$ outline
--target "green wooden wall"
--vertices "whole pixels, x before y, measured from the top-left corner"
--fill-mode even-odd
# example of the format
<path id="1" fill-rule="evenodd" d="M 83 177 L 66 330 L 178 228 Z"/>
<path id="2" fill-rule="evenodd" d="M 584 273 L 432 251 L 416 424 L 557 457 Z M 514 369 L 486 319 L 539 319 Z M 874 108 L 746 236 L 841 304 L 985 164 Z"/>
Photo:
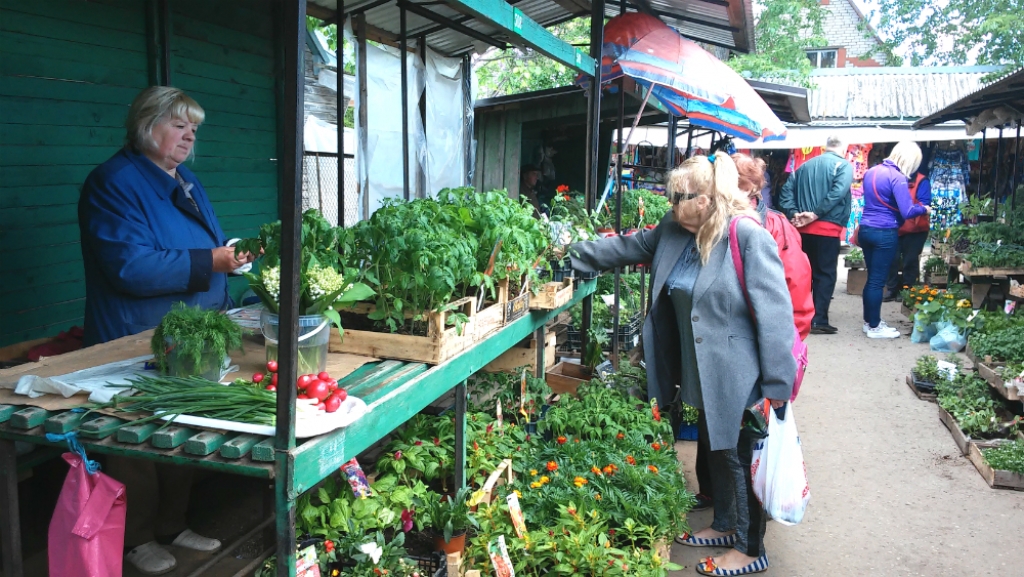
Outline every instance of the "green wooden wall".
<path id="1" fill-rule="evenodd" d="M 149 84 L 150 56 L 148 51 L 146 2 L 139 0 L 51 0 L 35 2 L 0 0 L 0 157 L 0 346 L 52 335 L 82 322 L 85 292 L 77 220 L 77 202 L 82 184 L 91 169 L 114 154 L 123 143 L 125 115 L 134 96 Z M 171 84 L 186 90 L 206 109 L 207 117 L 199 132 L 193 169 L 208 190 L 223 228 L 229 236 L 252 236 L 260 223 L 276 219 L 276 120 L 272 18 L 269 2 L 175 0 L 172 4 L 170 46 Z M 241 289 L 233 280 L 234 293 Z"/>

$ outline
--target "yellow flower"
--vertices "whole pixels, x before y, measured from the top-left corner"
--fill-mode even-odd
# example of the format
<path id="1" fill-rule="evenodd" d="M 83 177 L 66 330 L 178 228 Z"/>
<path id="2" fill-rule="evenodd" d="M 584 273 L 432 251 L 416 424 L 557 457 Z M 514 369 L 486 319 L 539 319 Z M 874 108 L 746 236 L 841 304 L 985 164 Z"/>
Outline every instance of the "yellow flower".
<path id="1" fill-rule="evenodd" d="M 522 498 L 522 493 L 518 490 L 514 490 L 514 493 L 518 496 L 516 497 Z"/>
<path id="2" fill-rule="evenodd" d="M 930 294 L 934 296 L 939 294 L 939 291 L 936 289 L 932 289 L 930 292 Z"/>
<path id="3" fill-rule="evenodd" d="M 533 476 L 537 476 L 538 472 L 536 469 L 531 469 L 530 471 L 530 475 Z"/>
<path id="4" fill-rule="evenodd" d="M 586 479 L 582 477 L 578 476 L 576 477 L 575 477 L 573 482 L 577 488 L 579 488 L 588 483 L 587 479 Z"/>
<path id="5" fill-rule="evenodd" d="M 600 501 L 602 498 L 601 494 L 600 493 L 596 493 L 595 495 L 595 499 Z"/>
<path id="6" fill-rule="evenodd" d="M 539 480 L 540 483 L 542 484 L 546 484 L 550 482 L 550 478 L 547 476 L 541 476 Z"/>
<path id="7" fill-rule="evenodd" d="M 927 300 L 930 301 L 934 301 L 934 297 L 930 296 L 929 296 Z"/>
<path id="8" fill-rule="evenodd" d="M 922 300 L 922 297 L 916 297 L 916 301 L 919 302 L 923 301 Z"/>
<path id="9" fill-rule="evenodd" d="M 531 488 L 536 489 L 541 487 L 542 485 L 542 483 L 538 482 L 532 482 L 530 485 Z"/>

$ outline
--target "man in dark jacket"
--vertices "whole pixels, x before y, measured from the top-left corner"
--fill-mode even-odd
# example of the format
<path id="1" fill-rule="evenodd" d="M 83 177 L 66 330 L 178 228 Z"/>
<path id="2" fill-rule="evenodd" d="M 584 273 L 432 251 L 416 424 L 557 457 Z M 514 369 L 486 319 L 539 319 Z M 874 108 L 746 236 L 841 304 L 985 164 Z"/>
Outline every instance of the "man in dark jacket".
<path id="1" fill-rule="evenodd" d="M 836 283 L 841 237 L 851 214 L 851 194 L 850 189 L 853 178 L 852 165 L 845 158 L 846 146 L 838 136 L 829 136 L 826 145 L 826 152 L 800 166 L 789 178 L 778 195 L 777 209 L 786 215 L 801 233 L 803 250 L 807 254 L 812 270 L 812 288 L 815 311 L 811 330 L 811 334 L 833 334 L 837 332 L 837 328 L 829 324 L 828 311 Z"/>

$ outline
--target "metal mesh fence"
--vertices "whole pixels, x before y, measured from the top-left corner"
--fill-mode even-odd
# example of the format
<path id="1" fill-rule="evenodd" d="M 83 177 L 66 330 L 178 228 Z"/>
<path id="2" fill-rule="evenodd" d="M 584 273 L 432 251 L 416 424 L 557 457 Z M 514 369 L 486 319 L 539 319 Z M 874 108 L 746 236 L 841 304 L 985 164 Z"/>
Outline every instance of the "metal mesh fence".
<path id="1" fill-rule="evenodd" d="M 306 153 L 303 158 L 303 209 L 318 208 L 326 219 L 334 225 L 338 225 L 338 155 L 334 153 Z M 353 155 L 346 154 L 344 158 L 344 207 L 345 205 L 344 226 L 351 226 L 357 222 L 358 216 L 355 164 Z"/>

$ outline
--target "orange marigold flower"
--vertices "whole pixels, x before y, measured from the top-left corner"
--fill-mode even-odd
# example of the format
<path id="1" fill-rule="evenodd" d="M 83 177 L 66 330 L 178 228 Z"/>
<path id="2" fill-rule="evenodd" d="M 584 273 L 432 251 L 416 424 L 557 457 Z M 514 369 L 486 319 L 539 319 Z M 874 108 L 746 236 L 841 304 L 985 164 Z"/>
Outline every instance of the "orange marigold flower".
<path id="1" fill-rule="evenodd" d="M 557 470 L 558 468 L 558 464 L 554 461 L 551 461 L 547 462 L 546 467 L 547 471 L 552 472 Z"/>
<path id="2" fill-rule="evenodd" d="M 557 437 L 556 442 L 560 445 L 564 444 L 567 442 L 567 438 L 564 436 L 561 436 Z"/>
<path id="3" fill-rule="evenodd" d="M 539 488 L 542 486 L 542 483 L 538 482 L 532 482 L 531 484 L 530 482 L 530 487 L 534 489 Z"/>
<path id="4" fill-rule="evenodd" d="M 662 447 L 660 443 L 659 442 L 655 442 L 651 444 L 651 447 L 656 451 L 660 451 Z"/>
<path id="5" fill-rule="evenodd" d="M 634 457 L 630 455 L 627 455 L 626 458 L 627 463 L 631 465 L 636 465 L 636 461 Z"/>
<path id="6" fill-rule="evenodd" d="M 579 438 L 578 438 L 574 439 L 575 444 L 576 443 L 580 443 L 581 442 Z"/>
<path id="7" fill-rule="evenodd" d="M 578 487 L 582 487 L 583 485 L 588 484 L 588 480 L 583 477 L 577 476 L 576 478 L 575 476 L 573 483 Z"/>
<path id="8" fill-rule="evenodd" d="M 616 435 L 616 439 L 621 440 L 623 440 L 625 437 L 624 433 L 620 432 Z"/>
<path id="9" fill-rule="evenodd" d="M 591 472 L 597 475 L 601 475 L 601 469 L 596 466 L 592 466 L 591 468 Z"/>
<path id="10" fill-rule="evenodd" d="M 656 474 L 659 472 L 657 467 L 653 465 L 648 465 L 648 470 L 653 473 Z"/>
<path id="11" fill-rule="evenodd" d="M 596 493 L 595 495 L 595 499 L 599 501 L 603 498 L 602 497 L 600 493 Z"/>

